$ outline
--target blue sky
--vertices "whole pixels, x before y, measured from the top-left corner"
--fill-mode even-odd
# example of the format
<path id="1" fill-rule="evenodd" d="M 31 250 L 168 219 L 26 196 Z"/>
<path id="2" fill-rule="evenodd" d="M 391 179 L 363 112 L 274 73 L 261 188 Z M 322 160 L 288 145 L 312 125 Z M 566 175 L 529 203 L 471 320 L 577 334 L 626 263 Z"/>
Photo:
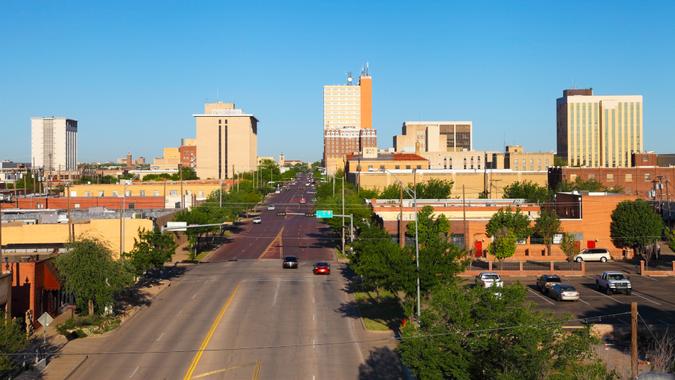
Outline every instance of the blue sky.
<path id="1" fill-rule="evenodd" d="M 232 101 L 260 119 L 258 154 L 317 160 L 322 154 L 322 85 L 343 83 L 346 71 L 357 73 L 367 60 L 373 80 L 374 121 L 380 147 L 390 147 L 404 120 L 473 120 L 475 149 L 501 149 L 504 143 L 520 143 L 528 150 L 555 150 L 555 99 L 568 87 L 593 87 L 596 94 L 639 94 L 644 96 L 645 149 L 661 152 L 675 151 L 675 4 L 669 1 L 404 1 L 265 2 L 257 1 L 52 1 L 2 0 L 0 4 L 0 159 L 30 161 L 30 116 L 59 115 L 79 119 L 79 161 L 111 160 L 129 152 L 151 158 L 160 154 L 163 146 L 178 146 L 180 138 L 194 135 L 193 113 L 200 112 L 206 100 Z"/>

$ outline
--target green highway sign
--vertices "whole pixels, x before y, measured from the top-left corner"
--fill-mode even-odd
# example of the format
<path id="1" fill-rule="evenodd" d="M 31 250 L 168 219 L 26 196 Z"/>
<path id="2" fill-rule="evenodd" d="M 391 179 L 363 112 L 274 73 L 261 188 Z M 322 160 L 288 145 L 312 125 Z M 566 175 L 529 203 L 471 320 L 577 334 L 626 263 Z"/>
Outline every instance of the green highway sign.
<path id="1" fill-rule="evenodd" d="M 316 210 L 315 215 L 316 218 L 323 218 L 321 219 L 327 218 L 325 219 L 333 218 L 333 211 L 331 210 Z"/>

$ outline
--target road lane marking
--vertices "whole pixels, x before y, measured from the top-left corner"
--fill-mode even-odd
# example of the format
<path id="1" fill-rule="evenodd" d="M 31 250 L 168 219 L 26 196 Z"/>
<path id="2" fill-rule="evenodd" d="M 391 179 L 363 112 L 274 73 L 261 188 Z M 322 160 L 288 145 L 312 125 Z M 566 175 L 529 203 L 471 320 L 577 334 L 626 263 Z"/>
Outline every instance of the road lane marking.
<path id="1" fill-rule="evenodd" d="M 611 299 L 616 302 L 619 303 L 624 303 L 615 298 L 611 296 L 606 294 L 599 291 L 596 292 L 607 298 Z"/>
<path id="2" fill-rule="evenodd" d="M 316 320 L 316 315 L 314 312 L 313 317 L 313 321 Z"/>
<path id="3" fill-rule="evenodd" d="M 259 360 L 256 361 L 256 366 L 254 367 L 252 379 L 254 380 L 258 380 L 260 375 L 261 365 L 261 361 Z"/>
<path id="4" fill-rule="evenodd" d="M 590 303 L 589 303 L 581 298 L 579 298 L 579 301 L 589 306 L 590 306 Z"/>
<path id="5" fill-rule="evenodd" d="M 137 366 L 128 378 L 130 379 L 136 374 L 140 367 L 141 366 Z"/>
<path id="6" fill-rule="evenodd" d="M 276 284 L 274 296 L 273 301 L 273 306 L 276 305 L 279 291 L 280 287 L 280 281 L 277 281 Z"/>
<path id="7" fill-rule="evenodd" d="M 198 293 L 194 293 L 192 297 L 190 298 L 193 300 L 197 297 Z"/>
<path id="8" fill-rule="evenodd" d="M 547 298 L 539 294 L 528 287 L 528 291 L 540 298 L 548 303 L 552 305 L 554 305 L 556 304 Z"/>
<path id="9" fill-rule="evenodd" d="M 155 342 L 159 342 L 161 339 L 165 334 L 165 332 L 162 332 L 159 336 L 155 341 Z"/>
<path id="10" fill-rule="evenodd" d="M 637 292 L 633 291 L 632 290 L 632 295 L 634 295 L 647 301 L 652 303 L 656 305 L 662 305 L 662 304 L 658 302 L 644 296 Z"/>
<path id="11" fill-rule="evenodd" d="M 216 317 L 213 322 L 203 341 L 193 359 L 184 377 L 184 380 L 190 380 L 202 356 L 204 351 L 207 347 L 215 331 L 226 311 L 231 304 L 239 288 L 240 284 L 238 282 L 237 284 L 224 304 Z"/>
<path id="12" fill-rule="evenodd" d="M 203 373 L 192 377 L 192 379 L 196 379 L 208 377 L 217 374 L 222 373 L 236 369 L 243 368 L 251 366 L 253 366 L 257 363 L 252 362 L 240 365 L 228 367 Z"/>

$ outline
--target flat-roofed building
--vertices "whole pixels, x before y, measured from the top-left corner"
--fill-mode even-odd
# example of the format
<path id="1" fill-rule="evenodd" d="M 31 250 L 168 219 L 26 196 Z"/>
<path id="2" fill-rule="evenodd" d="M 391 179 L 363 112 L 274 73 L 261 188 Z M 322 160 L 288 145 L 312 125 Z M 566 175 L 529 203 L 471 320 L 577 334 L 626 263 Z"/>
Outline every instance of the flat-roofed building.
<path id="1" fill-rule="evenodd" d="M 194 114 L 196 133 L 196 168 L 197 176 L 202 179 L 221 179 L 234 178 L 236 174 L 255 170 L 257 163 L 257 139 L 258 119 L 252 114 L 245 113 L 240 109 L 235 108 L 234 103 L 215 102 L 205 104 L 204 113 Z"/>
<path id="2" fill-rule="evenodd" d="M 33 167 L 43 169 L 46 171 L 73 171 L 77 169 L 77 141 L 78 121 L 63 117 L 33 117 L 31 120 L 31 155 Z"/>
<path id="3" fill-rule="evenodd" d="M 568 89 L 563 91 L 563 96 L 556 101 L 557 123 L 557 155 L 564 159 L 568 166 L 595 167 L 631 167 L 631 153 L 643 151 L 643 98 L 639 95 L 615 96 L 601 96 L 593 95 L 592 89 Z"/>
<path id="4" fill-rule="evenodd" d="M 430 152 L 450 152 L 466 150 L 468 151 L 472 150 L 472 121 L 404 121 L 402 128 L 402 134 L 394 136 L 393 141 L 395 152 L 415 152 L 417 151 L 425 153 Z"/>

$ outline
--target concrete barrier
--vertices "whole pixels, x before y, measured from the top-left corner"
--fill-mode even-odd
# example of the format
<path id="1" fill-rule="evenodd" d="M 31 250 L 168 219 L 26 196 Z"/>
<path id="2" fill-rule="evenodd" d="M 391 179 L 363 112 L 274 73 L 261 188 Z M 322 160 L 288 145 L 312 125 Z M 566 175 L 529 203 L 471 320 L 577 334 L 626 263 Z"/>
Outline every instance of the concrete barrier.
<path id="1" fill-rule="evenodd" d="M 647 269 L 644 260 L 641 260 L 640 263 L 639 274 L 642 276 L 658 277 L 675 276 L 675 261 L 672 262 L 672 266 L 670 270 L 657 270 Z"/>
<path id="2" fill-rule="evenodd" d="M 504 277 L 525 277 L 540 276 L 546 274 L 557 274 L 561 276 L 574 276 L 579 277 L 585 275 L 585 261 L 580 263 L 581 269 L 555 269 L 555 261 L 549 261 L 549 269 L 524 269 L 524 262 L 520 260 L 518 269 L 493 269 L 493 261 L 489 261 L 487 270 L 485 269 L 469 269 L 460 273 L 459 276 L 464 277 L 473 277 L 482 272 L 495 272 Z"/>

